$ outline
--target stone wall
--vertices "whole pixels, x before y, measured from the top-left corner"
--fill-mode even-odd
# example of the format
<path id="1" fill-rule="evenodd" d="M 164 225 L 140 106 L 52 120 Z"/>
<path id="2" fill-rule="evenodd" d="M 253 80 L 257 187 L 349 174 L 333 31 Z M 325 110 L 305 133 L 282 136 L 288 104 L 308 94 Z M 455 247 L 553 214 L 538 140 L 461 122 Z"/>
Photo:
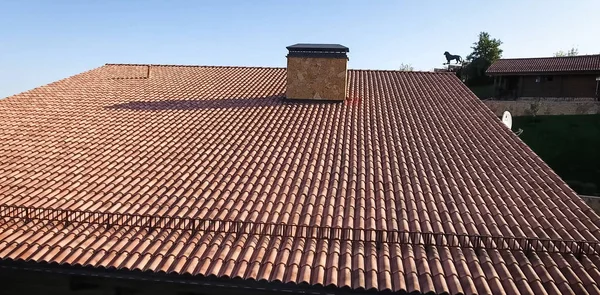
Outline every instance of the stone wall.
<path id="1" fill-rule="evenodd" d="M 514 116 L 527 116 L 537 109 L 537 115 L 568 115 L 591 114 L 600 114 L 600 102 L 596 101 L 573 101 L 539 100 L 518 100 L 514 101 L 496 100 L 485 100 L 483 101 L 496 115 L 501 116 L 504 111 L 509 111 Z"/>
<path id="2" fill-rule="evenodd" d="M 580 195 L 580 196 L 596 213 L 600 215 L 600 197 L 594 196 L 588 196 Z"/>
<path id="3" fill-rule="evenodd" d="M 347 59 L 343 58 L 294 57 L 288 57 L 287 74 L 287 86 L 286 97 L 292 99 L 338 100 L 342 101 L 346 99 L 347 81 Z"/>

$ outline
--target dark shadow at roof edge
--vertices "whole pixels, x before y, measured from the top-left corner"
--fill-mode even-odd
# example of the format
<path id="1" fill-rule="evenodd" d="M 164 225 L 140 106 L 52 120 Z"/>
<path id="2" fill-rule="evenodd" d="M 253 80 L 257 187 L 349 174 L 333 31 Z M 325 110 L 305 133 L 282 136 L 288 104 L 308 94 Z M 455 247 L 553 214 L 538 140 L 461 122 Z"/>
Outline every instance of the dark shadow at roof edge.
<path id="1" fill-rule="evenodd" d="M 152 101 L 135 101 L 105 106 L 106 109 L 121 110 L 153 111 L 176 110 L 193 110 L 216 109 L 226 109 L 245 108 L 266 107 L 284 105 L 333 104 L 339 104 L 339 102 L 331 101 L 301 100 L 287 100 L 283 94 L 262 97 L 246 98 L 203 99 L 160 100 Z"/>

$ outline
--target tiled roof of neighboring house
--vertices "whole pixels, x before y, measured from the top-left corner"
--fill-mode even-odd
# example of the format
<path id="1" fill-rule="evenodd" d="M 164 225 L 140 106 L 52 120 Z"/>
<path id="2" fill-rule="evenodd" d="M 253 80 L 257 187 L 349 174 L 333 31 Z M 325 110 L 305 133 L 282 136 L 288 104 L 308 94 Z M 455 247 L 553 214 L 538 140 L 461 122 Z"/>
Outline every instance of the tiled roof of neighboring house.
<path id="1" fill-rule="evenodd" d="M 503 59 L 499 59 L 490 66 L 487 71 L 488 74 L 526 73 L 571 72 L 582 72 L 591 71 L 600 72 L 600 55 L 579 55 L 581 56 L 559 57 L 527 58 Z"/>
<path id="2" fill-rule="evenodd" d="M 492 112 L 451 73 L 348 70 L 349 99 L 342 103 L 302 102 L 284 100 L 286 73 L 284 68 L 118 65 L 108 65 L 0 101 L 0 256 L 4 262 L 20 260 L 80 266 L 207 277 L 252 280 L 363 290 L 480 294 L 599 294 L 600 258 L 597 245 L 591 242 L 569 243 L 565 240 L 596 241 L 600 238 L 600 219 L 550 168 L 496 118 Z M 537 239 L 549 239 L 542 245 Z"/>

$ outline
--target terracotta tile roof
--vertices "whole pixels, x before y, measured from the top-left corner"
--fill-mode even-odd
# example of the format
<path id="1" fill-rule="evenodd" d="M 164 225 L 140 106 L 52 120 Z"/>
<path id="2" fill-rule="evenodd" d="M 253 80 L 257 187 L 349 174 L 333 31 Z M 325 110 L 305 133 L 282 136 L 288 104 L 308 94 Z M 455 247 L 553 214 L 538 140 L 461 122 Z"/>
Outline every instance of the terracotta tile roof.
<path id="1" fill-rule="evenodd" d="M 0 101 L 0 256 L 5 261 L 53 262 L 66 265 L 289 283 L 366 290 L 479 294 L 599 294 L 600 260 L 598 244 L 600 220 L 552 170 L 496 118 L 453 74 L 441 73 L 349 70 L 349 99 L 342 103 L 294 102 L 284 100 L 286 69 L 270 68 L 108 65 Z"/>
<path id="2" fill-rule="evenodd" d="M 581 56 L 561 57 L 525 58 L 505 59 L 500 59 L 495 62 L 488 68 L 487 73 L 492 74 L 523 73 L 536 73 L 559 72 L 586 72 L 584 71 L 600 72 L 600 55 L 579 55 Z"/>

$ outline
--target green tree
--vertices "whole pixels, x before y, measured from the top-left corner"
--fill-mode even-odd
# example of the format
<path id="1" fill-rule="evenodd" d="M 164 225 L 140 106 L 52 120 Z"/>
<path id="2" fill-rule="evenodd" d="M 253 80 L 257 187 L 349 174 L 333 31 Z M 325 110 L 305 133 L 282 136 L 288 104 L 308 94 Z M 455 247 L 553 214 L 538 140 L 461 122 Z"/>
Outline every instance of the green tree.
<path id="1" fill-rule="evenodd" d="M 502 41 L 491 37 L 489 33 L 485 32 L 481 32 L 478 37 L 478 41 L 473 43 L 472 49 L 472 53 L 467 56 L 467 62 L 460 74 L 467 85 L 471 86 L 484 85 L 492 83 L 492 79 L 486 76 L 485 72 L 493 62 L 501 58 L 503 50 L 499 47 L 502 45 Z"/>
<path id="2" fill-rule="evenodd" d="M 407 64 L 401 63 L 403 64 L 400 64 L 399 70 L 402 71 L 413 71 L 414 69 L 414 68 L 411 64 Z"/>
<path id="3" fill-rule="evenodd" d="M 490 37 L 489 33 L 485 32 L 481 32 L 478 37 L 478 41 L 473 44 L 472 48 L 473 52 L 467 56 L 467 60 L 472 62 L 477 59 L 483 59 L 491 64 L 502 56 L 503 50 L 499 47 L 503 44 L 501 40 Z"/>
<path id="4" fill-rule="evenodd" d="M 555 53 L 554 54 L 555 57 L 562 57 L 571 56 L 575 56 L 579 55 L 579 53 L 578 49 L 573 47 L 573 48 L 570 49 L 566 51 L 561 50 Z"/>

